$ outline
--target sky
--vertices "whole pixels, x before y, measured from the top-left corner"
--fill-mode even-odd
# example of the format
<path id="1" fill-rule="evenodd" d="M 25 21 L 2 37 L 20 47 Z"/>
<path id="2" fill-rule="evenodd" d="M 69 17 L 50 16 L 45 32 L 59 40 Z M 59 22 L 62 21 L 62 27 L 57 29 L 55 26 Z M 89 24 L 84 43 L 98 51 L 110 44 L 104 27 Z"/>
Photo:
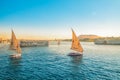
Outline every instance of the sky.
<path id="1" fill-rule="evenodd" d="M 8 36 L 9 38 L 11 34 L 11 29 L 13 29 L 17 37 L 22 39 L 27 38 L 46 39 L 54 39 L 67 38 L 71 38 L 71 27 L 75 31 L 77 35 L 88 34 L 95 34 L 101 36 L 120 36 L 120 0 L 0 0 L 0 32 L 1 36 L 3 34 Z"/>

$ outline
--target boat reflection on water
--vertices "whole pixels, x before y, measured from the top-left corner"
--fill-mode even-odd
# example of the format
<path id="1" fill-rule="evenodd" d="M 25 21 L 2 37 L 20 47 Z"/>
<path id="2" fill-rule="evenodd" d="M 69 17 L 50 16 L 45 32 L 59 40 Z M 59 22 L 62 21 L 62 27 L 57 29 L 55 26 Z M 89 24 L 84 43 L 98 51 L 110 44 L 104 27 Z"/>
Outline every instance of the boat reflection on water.
<path id="1" fill-rule="evenodd" d="M 71 70 L 72 76 L 74 80 L 79 80 L 80 77 L 82 79 L 80 80 L 86 80 L 86 77 L 83 69 L 82 66 L 83 66 L 82 62 L 83 64 L 82 60 L 83 56 L 82 55 L 80 56 L 72 56 L 71 59 L 72 67 L 71 65 Z M 78 75 L 79 77 L 77 77 Z M 79 74 L 80 74 L 80 75 L 79 76 Z"/>
<path id="2" fill-rule="evenodd" d="M 10 65 L 16 65 L 17 66 L 18 65 L 19 67 L 21 60 L 21 58 L 10 58 L 9 61 L 10 61 Z"/>
<path id="3" fill-rule="evenodd" d="M 15 74 L 19 74 L 18 73 L 21 68 L 21 59 L 23 58 L 17 58 L 13 59 L 15 58 L 10 58 L 9 61 L 9 67 L 11 71 Z"/>
<path id="4" fill-rule="evenodd" d="M 70 67 L 73 69 L 70 69 L 74 71 L 72 72 L 76 72 L 74 73 L 79 72 L 82 61 L 82 56 L 72 56 L 71 59 L 72 66 Z"/>
<path id="5" fill-rule="evenodd" d="M 21 58 L 14 59 L 10 58 L 9 61 L 9 67 L 11 70 L 12 71 L 16 73 L 19 72 L 19 71 L 21 67 L 20 63 L 21 65 Z"/>
<path id="6" fill-rule="evenodd" d="M 72 56 L 71 58 L 71 62 L 76 65 L 79 65 L 82 61 L 82 55 L 80 56 Z"/>
<path id="7" fill-rule="evenodd" d="M 15 71 L 13 70 L 20 70 L 21 64 L 20 66 L 21 60 L 23 58 L 9 58 L 9 68 L 10 66 L 11 70 Z"/>

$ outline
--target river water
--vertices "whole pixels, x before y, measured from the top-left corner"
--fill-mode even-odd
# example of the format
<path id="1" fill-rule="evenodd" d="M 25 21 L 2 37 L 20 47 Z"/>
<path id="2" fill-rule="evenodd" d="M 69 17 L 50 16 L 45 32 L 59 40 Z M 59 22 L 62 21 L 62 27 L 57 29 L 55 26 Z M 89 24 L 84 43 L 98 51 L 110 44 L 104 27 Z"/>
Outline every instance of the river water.
<path id="1" fill-rule="evenodd" d="M 50 42 L 49 46 L 47 47 L 30 47 L 22 48 L 22 58 L 20 59 L 11 59 L 10 60 L 9 55 L 15 53 L 15 51 L 13 51 L 9 50 L 9 45 L 1 45 L 0 48 L 0 80 L 120 80 L 120 46 L 118 45 L 95 45 L 94 43 L 90 42 L 83 42 L 81 43 L 84 49 L 83 56 L 77 57 L 71 57 L 66 55 L 69 53 L 74 51 L 70 50 L 71 44 L 71 42 L 61 42 L 61 44 L 57 46 L 57 42 Z"/>

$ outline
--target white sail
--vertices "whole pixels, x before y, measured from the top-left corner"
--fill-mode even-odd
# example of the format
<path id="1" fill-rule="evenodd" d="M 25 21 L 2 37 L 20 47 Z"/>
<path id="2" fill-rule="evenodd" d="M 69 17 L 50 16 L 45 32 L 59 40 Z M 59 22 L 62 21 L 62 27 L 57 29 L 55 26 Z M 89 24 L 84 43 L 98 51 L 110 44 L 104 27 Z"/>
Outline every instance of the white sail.
<path id="1" fill-rule="evenodd" d="M 71 49 L 79 52 L 83 52 L 83 49 L 80 43 L 79 44 L 79 39 L 78 38 L 72 28 L 72 44 Z"/>

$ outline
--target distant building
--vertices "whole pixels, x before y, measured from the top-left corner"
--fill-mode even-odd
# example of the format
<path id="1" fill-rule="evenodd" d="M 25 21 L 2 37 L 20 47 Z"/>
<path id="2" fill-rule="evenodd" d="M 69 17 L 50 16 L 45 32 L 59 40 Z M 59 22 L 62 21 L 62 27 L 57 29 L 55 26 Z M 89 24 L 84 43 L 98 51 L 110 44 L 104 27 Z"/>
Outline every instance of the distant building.
<path id="1" fill-rule="evenodd" d="M 8 39 L 6 34 L 2 34 L 1 36 L 0 34 L 0 43 L 9 43 L 10 42 L 9 39 Z"/>
<path id="2" fill-rule="evenodd" d="M 97 39 L 93 42 L 96 44 L 111 45 L 120 45 L 120 37 L 105 37 L 103 38 Z"/>
<path id="3" fill-rule="evenodd" d="M 23 47 L 28 47 L 41 46 L 48 46 L 48 41 L 40 40 L 21 40 L 20 42 L 20 46 Z"/>

